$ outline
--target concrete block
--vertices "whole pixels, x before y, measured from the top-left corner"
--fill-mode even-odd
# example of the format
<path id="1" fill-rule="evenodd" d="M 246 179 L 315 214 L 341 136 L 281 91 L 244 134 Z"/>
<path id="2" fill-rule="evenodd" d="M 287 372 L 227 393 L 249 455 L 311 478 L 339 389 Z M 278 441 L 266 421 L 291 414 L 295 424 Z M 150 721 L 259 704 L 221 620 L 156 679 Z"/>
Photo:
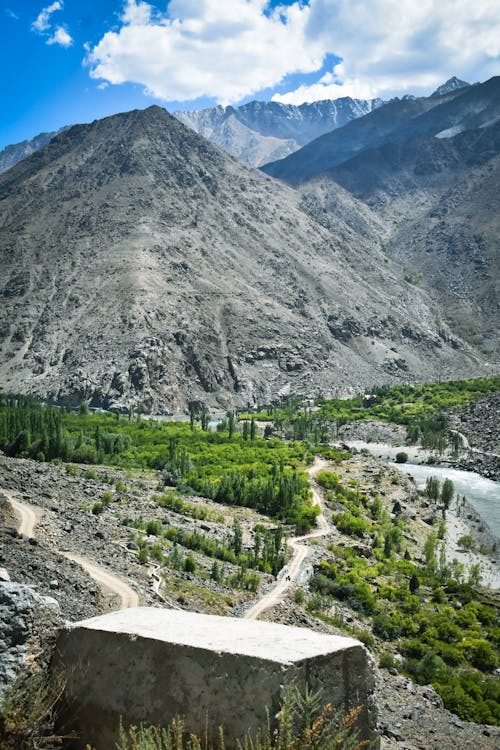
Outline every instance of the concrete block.
<path id="1" fill-rule="evenodd" d="M 67 675 L 66 700 L 66 724 L 77 731 L 80 738 L 72 747 L 84 750 L 87 742 L 98 750 L 114 748 L 120 717 L 127 723 L 167 724 L 174 716 L 185 716 L 188 731 L 202 733 L 206 723 L 214 733 L 219 725 L 224 725 L 228 748 L 234 747 L 236 740 L 265 723 L 267 706 L 273 718 L 288 688 L 294 681 L 299 688 L 323 689 L 325 701 L 348 710 L 363 704 L 360 726 L 364 738 L 372 738 L 376 719 L 372 695 L 374 679 L 368 654 L 361 643 L 353 639 L 321 634 L 309 630 L 270 623 L 207 615 L 167 609 L 136 608 L 118 611 L 68 626 L 59 638 L 56 665 L 63 665 Z"/>

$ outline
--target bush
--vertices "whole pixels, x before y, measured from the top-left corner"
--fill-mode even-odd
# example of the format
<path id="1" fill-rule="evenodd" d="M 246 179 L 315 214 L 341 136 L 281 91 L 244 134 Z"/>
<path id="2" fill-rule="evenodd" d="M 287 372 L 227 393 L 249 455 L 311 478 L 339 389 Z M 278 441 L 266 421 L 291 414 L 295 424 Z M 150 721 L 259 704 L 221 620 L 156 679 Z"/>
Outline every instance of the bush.
<path id="1" fill-rule="evenodd" d="M 196 569 L 196 562 L 193 556 L 192 555 L 188 555 L 184 560 L 183 567 L 185 572 L 191 573 L 195 573 Z"/>
<path id="2" fill-rule="evenodd" d="M 334 523 L 341 532 L 347 535 L 362 538 L 370 530 L 371 526 L 369 521 L 361 517 L 357 517 L 348 512 L 335 515 L 333 518 Z"/>
<path id="3" fill-rule="evenodd" d="M 408 453 L 403 451 L 399 451 L 401 452 L 397 452 L 395 458 L 395 462 L 401 464 L 406 463 L 408 460 Z"/>
<path id="4" fill-rule="evenodd" d="M 269 717 L 266 726 L 257 731 L 256 735 L 247 734 L 243 741 L 237 743 L 238 750 L 358 750 L 368 747 L 368 743 L 359 740 L 359 733 L 356 726 L 362 707 L 357 708 L 344 715 L 341 710 L 335 711 L 331 704 L 322 704 L 321 692 L 314 693 L 307 688 L 303 693 L 293 686 L 288 692 L 277 716 L 277 728 L 272 727 Z M 119 739 L 116 745 L 117 750 L 202 750 L 222 750 L 226 747 L 223 728 L 219 727 L 218 738 L 215 742 L 211 740 L 206 729 L 203 738 L 193 734 L 187 734 L 184 720 L 176 717 L 167 728 L 150 726 L 130 727 L 126 729 L 120 724 Z"/>
<path id="5" fill-rule="evenodd" d="M 397 668 L 398 664 L 393 654 L 389 651 L 384 651 L 380 654 L 379 661 L 379 668 L 392 669 Z"/>
<path id="6" fill-rule="evenodd" d="M 303 589 L 299 588 L 298 587 L 294 593 L 294 602 L 299 605 L 303 605 L 305 601 L 305 593 Z"/>
<path id="7" fill-rule="evenodd" d="M 158 520 L 150 520 L 146 526 L 146 534 L 149 536 L 161 536 L 163 529 L 162 523 Z"/>
<path id="8" fill-rule="evenodd" d="M 457 541 L 457 545 L 465 550 L 470 551 L 474 551 L 476 545 L 474 538 L 470 535 L 462 535 Z"/>

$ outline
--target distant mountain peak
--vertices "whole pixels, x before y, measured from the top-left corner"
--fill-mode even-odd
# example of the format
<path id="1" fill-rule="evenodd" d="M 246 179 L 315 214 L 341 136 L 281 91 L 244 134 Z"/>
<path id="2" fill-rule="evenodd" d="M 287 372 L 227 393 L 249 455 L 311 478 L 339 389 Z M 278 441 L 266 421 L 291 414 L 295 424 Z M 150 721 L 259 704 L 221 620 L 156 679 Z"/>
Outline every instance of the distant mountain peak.
<path id="1" fill-rule="evenodd" d="M 462 88 L 469 87 L 471 84 L 458 78 L 455 76 L 453 76 L 435 90 L 430 96 L 435 97 L 443 95 Z"/>
<path id="2" fill-rule="evenodd" d="M 332 100 L 325 100 L 302 104 L 298 106 L 274 101 L 252 101 L 240 106 L 223 108 L 219 106 L 202 110 L 174 112 L 174 116 L 190 128 L 223 148 L 241 161 L 252 166 L 258 166 L 289 155 L 310 141 L 376 109 L 385 103 L 380 99 L 359 100 L 348 97 Z"/>

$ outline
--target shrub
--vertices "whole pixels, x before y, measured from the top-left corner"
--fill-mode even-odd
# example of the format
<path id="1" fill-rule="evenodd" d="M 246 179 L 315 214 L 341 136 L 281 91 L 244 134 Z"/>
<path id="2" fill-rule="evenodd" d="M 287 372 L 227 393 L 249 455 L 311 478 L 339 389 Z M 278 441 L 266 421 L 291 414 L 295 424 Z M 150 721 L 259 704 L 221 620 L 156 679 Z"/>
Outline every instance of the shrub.
<path id="1" fill-rule="evenodd" d="M 389 651 L 384 651 L 380 654 L 379 661 L 379 668 L 392 669 L 397 668 L 398 664 L 393 654 Z"/>
<path id="2" fill-rule="evenodd" d="M 408 453 L 403 451 L 399 451 L 401 452 L 397 452 L 395 458 L 395 462 L 401 464 L 406 463 L 408 460 Z"/>
<path id="3" fill-rule="evenodd" d="M 299 588 L 298 587 L 294 593 L 294 602 L 299 605 L 303 605 L 305 601 L 305 593 L 303 589 Z"/>
<path id="4" fill-rule="evenodd" d="M 341 532 L 351 536 L 355 536 L 361 538 L 370 530 L 371 526 L 369 521 L 361 517 L 357 517 L 348 512 L 335 515 L 333 518 L 334 523 Z"/>
<path id="5" fill-rule="evenodd" d="M 457 541 L 457 545 L 465 550 L 469 551 L 473 551 L 475 548 L 475 541 L 472 535 L 462 535 Z"/>
<path id="6" fill-rule="evenodd" d="M 193 556 L 194 555 L 188 555 L 184 560 L 183 567 L 185 572 L 191 573 L 195 573 L 196 569 L 196 562 Z"/>
<path id="7" fill-rule="evenodd" d="M 368 748 L 369 742 L 359 740 L 359 733 L 356 726 L 362 707 L 357 708 L 344 715 L 340 709 L 335 711 L 331 704 L 322 704 L 321 692 L 312 693 L 307 687 L 303 693 L 293 686 L 288 692 L 277 716 L 277 728 L 272 727 L 267 710 L 268 720 L 266 726 L 257 731 L 255 736 L 247 734 L 243 742 L 237 741 L 237 750 L 360 750 Z M 226 747 L 223 728 L 219 726 L 218 737 L 216 741 L 211 740 L 206 729 L 203 737 L 187 733 L 184 719 L 176 718 L 165 728 L 150 726 L 130 727 L 126 730 L 121 722 L 116 750 L 202 750 L 222 750 Z"/>
<path id="8" fill-rule="evenodd" d="M 146 534 L 149 536 L 159 536 L 162 534 L 163 528 L 161 521 L 157 520 L 150 520 L 146 526 Z"/>

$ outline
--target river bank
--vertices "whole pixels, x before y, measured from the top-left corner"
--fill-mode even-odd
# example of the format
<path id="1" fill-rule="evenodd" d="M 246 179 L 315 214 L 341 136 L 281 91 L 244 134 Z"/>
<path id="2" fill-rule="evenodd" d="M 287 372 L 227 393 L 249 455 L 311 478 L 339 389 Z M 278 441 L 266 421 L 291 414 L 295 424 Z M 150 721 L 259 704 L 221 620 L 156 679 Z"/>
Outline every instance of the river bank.
<path id="1" fill-rule="evenodd" d="M 468 575 L 475 565 L 479 566 L 482 584 L 490 588 L 500 589 L 500 566 L 498 559 L 500 552 L 500 484 L 472 472 L 460 470 L 447 464 L 427 464 L 432 452 L 416 446 L 398 446 L 388 443 L 372 443 L 361 440 L 352 440 L 344 443 L 350 448 L 361 452 L 365 451 L 378 458 L 389 462 L 392 467 L 412 477 L 418 490 L 424 490 L 428 476 L 435 476 L 442 482 L 446 477 L 452 480 L 457 495 L 446 513 L 446 555 L 448 562 L 456 560 L 463 565 Z M 471 537 L 474 541 L 474 549 L 466 550 L 457 543 L 463 537 Z M 395 463 L 396 454 L 402 451 L 408 454 L 408 463 Z"/>

